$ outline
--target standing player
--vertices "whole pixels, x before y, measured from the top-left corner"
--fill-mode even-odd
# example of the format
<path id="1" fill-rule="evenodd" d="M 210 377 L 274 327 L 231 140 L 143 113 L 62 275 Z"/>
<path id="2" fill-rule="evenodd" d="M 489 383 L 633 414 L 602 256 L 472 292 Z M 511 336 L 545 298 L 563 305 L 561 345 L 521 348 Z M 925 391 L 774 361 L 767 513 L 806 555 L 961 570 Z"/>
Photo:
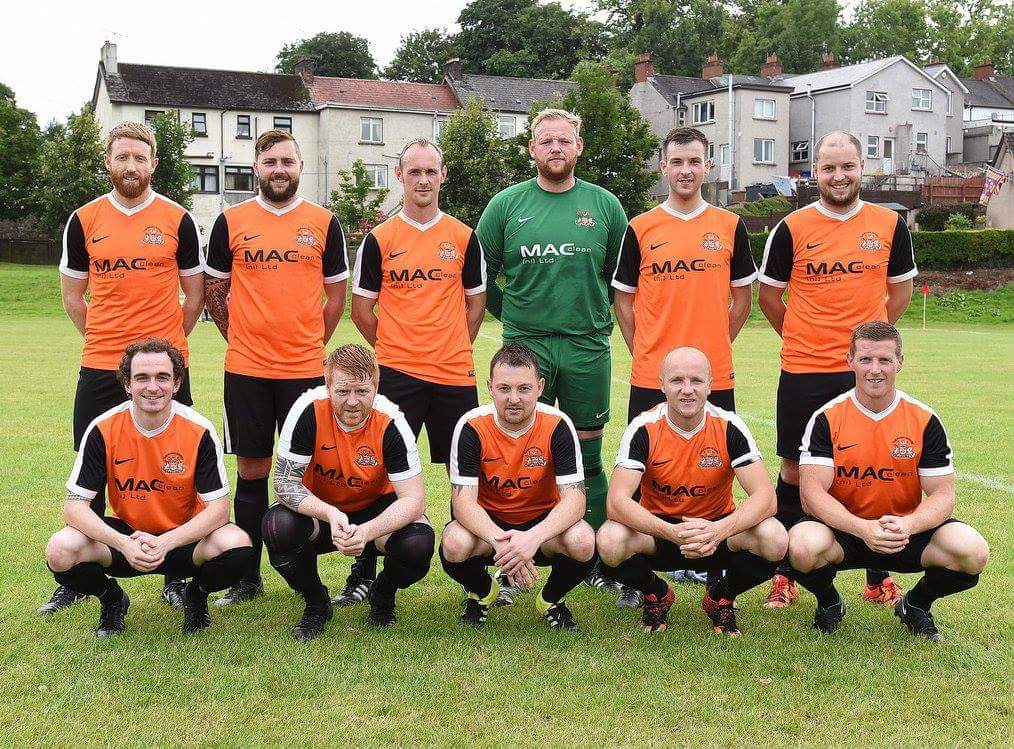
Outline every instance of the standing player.
<path id="1" fill-rule="evenodd" d="M 182 385 L 185 369 L 182 353 L 166 340 L 148 339 L 125 348 L 117 374 L 129 400 L 98 416 L 87 428 L 69 481 L 64 510 L 67 526 L 53 535 L 46 547 L 46 561 L 58 583 L 98 598 L 102 609 L 96 636 L 103 637 L 123 632 L 130 599 L 113 578 L 165 573 L 176 578 L 194 578 L 184 588 L 184 634 L 210 627 L 207 593 L 226 588 L 241 576 L 252 555 L 249 537 L 229 521 L 228 488 L 220 443 L 211 424 L 193 410 L 171 399 Z M 94 512 L 91 501 L 107 487 L 113 516 Z"/>
<path id="2" fill-rule="evenodd" d="M 668 569 L 728 570 L 721 578 L 709 585 L 702 603 L 717 632 L 739 635 L 734 608 L 736 596 L 766 580 L 786 551 L 787 537 L 784 527 L 772 517 L 776 508 L 773 488 L 750 431 L 739 417 L 706 402 L 713 376 L 706 356 L 696 348 L 684 347 L 667 354 L 660 367 L 665 402 L 635 418 L 624 433 L 609 490 L 609 521 L 600 528 L 597 540 L 600 555 L 614 577 L 644 593 L 643 626 L 646 631 L 661 631 L 667 628 L 667 615 L 675 599 L 673 591 L 653 570 Z M 749 496 L 737 507 L 733 501 L 732 486 L 735 477 Z"/>
<path id="3" fill-rule="evenodd" d="M 73 449 L 78 450 L 85 430 L 94 418 L 127 399 L 127 394 L 117 380 L 116 370 L 126 345 L 153 335 L 167 339 L 188 359 L 187 336 L 198 320 L 203 306 L 203 277 L 196 222 L 184 208 L 151 190 L 150 181 L 158 162 L 155 135 L 144 123 L 125 122 L 113 128 L 108 135 L 104 162 L 114 187 L 111 192 L 74 211 L 66 225 L 60 266 L 63 306 L 85 341 L 74 404 L 73 427 Z M 48 614 L 85 597 L 61 585 L 39 612 Z M 183 581 L 166 578 L 162 596 L 174 607 L 182 606 Z M 187 369 L 175 399 L 186 405 L 193 405 Z M 104 494 L 99 490 L 91 505 L 98 516 L 104 512 Z M 181 308 L 179 297 L 181 287 L 185 297 Z"/>
<path id="4" fill-rule="evenodd" d="M 263 534 L 272 565 L 306 603 L 303 617 L 293 630 L 294 638 L 304 640 L 319 636 L 332 615 L 331 601 L 317 571 L 317 555 L 338 550 L 349 556 L 360 555 L 368 548 L 385 556 L 384 569 L 369 588 L 370 623 L 376 627 L 395 624 L 395 593 L 424 578 L 434 550 L 434 533 L 425 515 L 424 485 L 414 438 L 398 407 L 377 392 L 379 374 L 373 352 L 356 344 L 344 344 L 331 353 L 325 365 L 326 386 L 307 391 L 295 403 L 286 420 L 279 439 L 274 485 L 279 502 L 264 515 Z"/>
<path id="5" fill-rule="evenodd" d="M 912 634 L 936 642 L 943 640 L 929 611 L 935 599 L 973 588 L 988 560 L 989 548 L 979 532 L 952 517 L 955 500 L 955 482 L 951 448 L 939 418 L 931 409 L 894 387 L 903 363 L 901 336 L 893 325 L 879 321 L 862 324 L 853 332 L 848 361 L 855 375 L 856 387 L 819 408 L 809 420 L 803 439 L 800 471 L 803 507 L 814 520 L 797 523 L 790 535 L 789 556 L 804 585 L 818 597 L 813 627 L 822 633 L 834 633 L 845 614 L 845 606 L 833 583 L 837 570 L 868 567 L 901 572 L 926 571 L 922 579 L 894 607 L 895 613 Z"/>
<path id="6" fill-rule="evenodd" d="M 855 379 L 846 362 L 851 332 L 857 325 L 874 319 L 893 323 L 901 317 L 910 302 L 916 270 L 911 236 L 904 219 L 891 210 L 863 202 L 859 197 L 864 166 L 860 141 L 846 132 L 831 132 L 817 141 L 814 166 L 820 200 L 785 217 L 769 236 L 760 272 L 759 305 L 774 329 L 782 336 L 781 369 L 777 394 L 777 452 L 782 460 L 776 488 L 779 520 L 789 529 L 803 517 L 799 493 L 799 447 L 806 421 L 819 406 L 854 386 Z M 900 588 L 884 571 L 868 570 L 864 599 L 889 605 L 901 597 Z M 799 596 L 787 564 L 774 577 L 766 608 L 782 608 Z M 787 287 L 789 292 L 788 305 L 782 299 Z"/>
<path id="7" fill-rule="evenodd" d="M 529 587 L 535 580 L 535 566 L 551 566 L 551 572 L 535 603 L 551 628 L 577 631 L 577 625 L 563 597 L 586 576 L 594 556 L 594 532 L 582 518 L 585 512 L 585 495 L 580 450 L 574 426 L 564 413 L 538 402 L 544 386 L 534 353 L 523 344 L 507 343 L 492 357 L 488 385 L 493 402 L 464 414 L 455 429 L 451 460 L 452 520 L 444 529 L 439 555 L 445 571 L 467 590 L 461 622 L 481 626 L 486 620 L 490 606 L 497 600 L 499 585 L 485 570 L 490 562 L 499 566 L 508 580 L 517 587 Z"/>
<path id="8" fill-rule="evenodd" d="M 296 399 L 306 390 L 323 384 L 324 345 L 333 332 L 343 311 L 348 273 L 344 238 L 341 226 L 330 211 L 296 196 L 303 165 L 298 145 L 288 131 L 269 130 L 256 140 L 254 171 L 259 181 L 260 195 L 223 211 L 213 226 L 208 250 L 206 292 L 208 311 L 228 343 L 225 364 L 225 450 L 237 455 L 236 521 L 253 539 L 254 563 L 246 576 L 215 604 L 240 603 L 261 594 L 263 588 L 260 574 L 261 520 L 268 505 L 268 478 L 275 435 Z"/>
<path id="9" fill-rule="evenodd" d="M 529 151 L 538 171 L 537 177 L 501 191 L 489 202 L 476 228 L 488 267 L 487 306 L 504 324 L 504 342 L 522 342 L 535 352 L 545 384 L 541 402 L 558 405 L 576 426 L 582 454 L 587 500 L 587 520 L 596 529 L 605 519 L 606 479 L 602 469 L 601 454 L 603 427 L 609 421 L 611 365 L 609 337 L 613 326 L 609 307 L 610 285 L 627 223 L 625 213 L 617 198 L 606 190 L 574 177 L 574 168 L 583 148 L 579 116 L 559 109 L 545 109 L 533 119 Z M 588 583 L 618 591 L 618 586 L 593 572 Z M 501 270 L 504 274 L 503 289 L 495 282 Z"/>
<path id="10" fill-rule="evenodd" d="M 364 338 L 375 347 L 380 367 L 379 392 L 399 406 L 417 439 L 425 423 L 432 462 L 448 465 L 452 432 L 460 416 L 478 405 L 472 347 L 484 314 L 486 294 L 485 262 L 476 235 L 469 227 L 439 210 L 439 190 L 447 175 L 439 146 L 425 139 L 415 139 L 404 146 L 394 173 L 405 189 L 403 209 L 365 236 L 356 258 L 351 316 Z M 375 559 L 357 559 L 343 593 L 334 600 L 339 605 L 361 602 L 375 573 Z"/>

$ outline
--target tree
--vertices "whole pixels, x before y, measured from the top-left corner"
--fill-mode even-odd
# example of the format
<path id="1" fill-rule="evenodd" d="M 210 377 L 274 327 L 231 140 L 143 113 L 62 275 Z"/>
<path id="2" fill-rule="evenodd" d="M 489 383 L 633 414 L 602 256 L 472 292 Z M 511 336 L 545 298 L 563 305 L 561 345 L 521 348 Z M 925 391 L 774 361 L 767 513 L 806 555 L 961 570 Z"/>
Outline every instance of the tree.
<path id="1" fill-rule="evenodd" d="M 443 66 L 450 59 L 455 57 L 453 37 L 443 29 L 431 28 L 409 33 L 401 37 L 400 44 L 391 63 L 383 72 L 383 77 L 389 80 L 403 80 L 424 83 L 440 83 L 443 78 Z"/>
<path id="2" fill-rule="evenodd" d="M 312 37 L 283 45 L 276 57 L 277 62 L 276 71 L 282 73 L 293 73 L 297 62 L 302 58 L 311 57 L 315 59 L 315 73 L 324 76 L 373 79 L 377 78 L 377 69 L 366 38 L 344 32 L 320 32 Z"/>
<path id="3" fill-rule="evenodd" d="M 327 207 L 337 216 L 345 231 L 349 245 L 358 246 L 364 235 L 376 225 L 385 220 L 388 216 L 379 208 L 390 192 L 387 188 L 375 189 L 372 182 L 368 177 L 366 169 L 361 159 L 356 159 L 353 164 L 351 172 L 343 170 L 336 171 L 339 181 L 338 187 L 332 191 L 330 203 Z"/>
<path id="4" fill-rule="evenodd" d="M 726 24 L 726 34 L 731 46 L 726 68 L 729 72 L 757 75 L 768 54 L 776 54 L 787 72 L 801 73 L 816 70 L 824 53 L 840 54 L 842 44 L 840 30 L 841 5 L 839 0 L 741 0 L 737 12 Z"/>
<path id="5" fill-rule="evenodd" d="M 100 128 L 89 106 L 85 105 L 80 112 L 69 116 L 66 126 L 48 129 L 52 136 L 42 146 L 38 171 L 36 198 L 41 226 L 55 233 L 60 231 L 72 212 L 109 189 L 109 181 L 103 164 L 104 145 L 100 138 Z"/>
<path id="6" fill-rule="evenodd" d="M 30 214 L 34 206 L 33 184 L 37 174 L 39 154 L 42 146 L 42 138 L 36 117 L 32 112 L 17 107 L 13 92 L 5 84 L 0 84 L 0 220 L 14 220 L 24 218 Z"/>
<path id="7" fill-rule="evenodd" d="M 159 163 L 152 177 L 152 188 L 157 192 L 167 197 L 188 209 L 192 208 L 192 196 L 195 191 L 193 166 L 183 158 L 185 150 L 194 137 L 191 123 L 179 120 L 176 112 L 164 112 L 154 117 L 150 123 L 156 137 L 158 159 Z"/>
<path id="8" fill-rule="evenodd" d="M 517 146 L 515 141 L 501 139 L 494 114 L 477 98 L 469 101 L 464 108 L 452 115 L 446 122 L 438 142 L 444 152 L 444 163 L 449 175 L 441 189 L 441 202 L 444 210 L 474 228 L 489 199 L 501 190 L 523 178 L 526 174 L 518 171 Z M 528 172 L 527 161 L 523 169 Z"/>
<path id="9" fill-rule="evenodd" d="M 925 62 L 928 55 L 929 27 L 927 20 L 927 9 L 923 0 L 863 0 L 856 8 L 853 21 L 842 31 L 844 59 L 849 62 L 853 62 L 902 54 L 917 65 Z"/>

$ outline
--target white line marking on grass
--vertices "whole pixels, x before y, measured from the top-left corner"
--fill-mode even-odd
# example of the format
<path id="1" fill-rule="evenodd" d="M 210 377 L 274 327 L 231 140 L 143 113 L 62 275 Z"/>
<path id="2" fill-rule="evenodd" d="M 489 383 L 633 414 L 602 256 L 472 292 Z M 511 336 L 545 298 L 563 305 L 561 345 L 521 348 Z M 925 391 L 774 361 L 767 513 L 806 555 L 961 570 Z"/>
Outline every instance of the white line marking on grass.
<path id="1" fill-rule="evenodd" d="M 772 428 L 776 428 L 776 423 L 773 419 L 757 416 L 743 412 L 739 412 L 739 415 L 746 419 L 746 420 L 756 422 Z"/>
<path id="2" fill-rule="evenodd" d="M 988 488 L 1004 492 L 1010 494 L 1014 494 L 1014 485 L 1009 484 L 1000 479 L 992 477 L 979 475 L 971 473 L 958 471 L 957 474 L 958 479 L 966 481 Z"/>

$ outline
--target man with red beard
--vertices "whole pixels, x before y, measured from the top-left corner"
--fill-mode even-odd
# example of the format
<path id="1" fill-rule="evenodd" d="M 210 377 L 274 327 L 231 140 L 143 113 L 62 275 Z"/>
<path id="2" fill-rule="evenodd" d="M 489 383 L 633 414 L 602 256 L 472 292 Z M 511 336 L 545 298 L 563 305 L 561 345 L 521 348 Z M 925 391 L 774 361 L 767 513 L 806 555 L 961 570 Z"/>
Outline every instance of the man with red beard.
<path id="1" fill-rule="evenodd" d="M 268 481 L 275 436 L 295 401 L 304 391 L 324 384 L 324 347 L 337 325 L 344 306 L 348 273 L 344 235 L 339 222 L 329 210 L 296 196 L 303 165 L 298 145 L 290 132 L 269 129 L 256 140 L 254 171 L 259 181 L 260 195 L 224 210 L 211 231 L 206 268 L 206 295 L 208 311 L 228 343 L 225 361 L 225 451 L 237 455 L 236 523 L 252 537 L 254 552 L 254 566 L 216 605 L 239 603 L 261 594 L 261 519 L 268 506 Z"/>
<path id="2" fill-rule="evenodd" d="M 804 518 L 799 489 L 799 457 L 803 432 L 811 414 L 825 403 L 852 388 L 856 382 L 847 360 L 852 329 L 872 320 L 896 322 L 910 303 L 916 269 L 911 236 L 904 219 L 889 209 L 866 203 L 859 198 L 864 165 L 860 140 L 846 132 L 830 132 L 816 142 L 814 170 L 821 199 L 788 215 L 769 235 L 760 271 L 759 307 L 782 338 L 781 369 L 777 394 L 777 452 L 782 461 L 776 489 L 779 521 L 788 529 Z M 883 571 L 867 569 L 867 583 L 862 596 L 870 602 L 893 605 L 901 596 L 901 588 Z M 787 564 L 776 571 L 766 608 L 783 608 L 799 596 Z M 789 291 L 788 305 L 782 299 L 787 287 Z"/>
<path id="3" fill-rule="evenodd" d="M 73 411 L 73 444 L 76 451 L 90 422 L 128 398 L 116 375 L 124 349 L 133 342 L 151 337 L 163 338 L 173 344 L 188 360 L 187 337 L 199 318 L 203 305 L 203 277 L 196 221 L 183 207 L 151 190 L 150 181 L 158 162 L 154 132 L 144 124 L 124 121 L 108 134 L 104 162 L 114 189 L 73 212 L 65 227 L 60 268 L 63 307 L 85 340 Z M 86 597 L 61 584 L 38 613 L 51 613 Z M 174 607 L 183 607 L 183 581 L 166 579 L 162 595 Z M 187 369 L 174 400 L 189 406 L 193 404 Z M 106 497 L 100 490 L 91 501 L 93 511 L 102 516 Z M 181 287 L 185 298 L 181 306 L 179 297 Z"/>

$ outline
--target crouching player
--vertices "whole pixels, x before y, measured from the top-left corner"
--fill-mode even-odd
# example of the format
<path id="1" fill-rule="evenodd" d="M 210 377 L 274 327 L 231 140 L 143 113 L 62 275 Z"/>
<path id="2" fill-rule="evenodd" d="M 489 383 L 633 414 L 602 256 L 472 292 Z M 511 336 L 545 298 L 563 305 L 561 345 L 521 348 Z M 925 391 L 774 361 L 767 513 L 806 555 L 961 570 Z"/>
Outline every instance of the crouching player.
<path id="1" fill-rule="evenodd" d="M 377 392 L 379 369 L 372 351 L 354 343 L 336 348 L 325 361 L 325 385 L 308 390 L 295 402 L 284 423 L 279 440 L 274 486 L 278 502 L 267 511 L 261 524 L 271 564 L 305 601 L 304 615 L 292 630 L 293 637 L 305 641 L 319 636 L 332 616 L 332 603 L 317 571 L 317 555 L 337 551 L 354 558 L 367 551 L 385 556 L 384 569 L 373 582 L 367 595 L 370 606 L 369 623 L 377 627 L 395 624 L 395 594 L 426 576 L 434 550 L 435 535 L 426 517 L 424 487 L 418 453 L 411 430 L 397 406 Z"/>
<path id="2" fill-rule="evenodd" d="M 490 606 L 498 599 L 499 585 L 486 571 L 487 564 L 496 564 L 512 584 L 524 590 L 534 583 L 537 565 L 552 568 L 535 604 L 552 629 L 579 630 L 563 597 L 589 573 L 594 553 L 594 531 L 584 519 L 586 502 L 580 447 L 573 423 L 563 412 L 539 402 L 545 385 L 534 353 L 522 343 L 507 343 L 492 358 L 488 386 L 493 402 L 467 412 L 457 423 L 451 444 L 452 521 L 444 529 L 439 553 L 444 570 L 467 590 L 462 623 L 484 625 Z"/>
<path id="3" fill-rule="evenodd" d="M 50 537 L 45 558 L 58 583 L 99 598 L 101 610 L 97 636 L 104 637 L 124 631 L 129 598 L 114 578 L 156 574 L 176 579 L 192 578 L 184 590 L 184 633 L 192 633 L 211 626 L 207 597 L 210 592 L 226 589 L 239 579 L 252 560 L 251 540 L 239 527 L 229 523 L 229 492 L 219 439 L 210 423 L 190 408 L 172 400 L 183 381 L 185 369 L 181 352 L 165 340 L 153 338 L 127 346 L 116 374 L 130 399 L 98 416 L 86 429 L 67 487 L 64 511 L 67 526 Z M 114 517 L 98 516 L 89 502 L 105 488 Z"/>
<path id="4" fill-rule="evenodd" d="M 726 569 L 726 574 L 707 589 L 703 599 L 703 608 L 714 623 L 714 631 L 739 635 L 734 608 L 735 596 L 767 580 L 786 551 L 787 533 L 774 516 L 776 505 L 774 490 L 751 433 L 738 415 L 707 404 L 712 378 L 708 357 L 695 348 L 683 347 L 670 352 L 661 364 L 661 382 L 666 401 L 635 418 L 624 433 L 606 501 L 609 520 L 599 529 L 597 540 L 599 554 L 615 579 L 644 593 L 643 624 L 645 631 L 661 631 L 667 627 L 667 615 L 674 601 L 674 592 L 653 570 L 689 569 L 706 571 Z M 733 502 L 732 486 L 734 475 L 749 496 L 737 507 Z"/>
<path id="5" fill-rule="evenodd" d="M 929 609 L 936 599 L 975 587 L 988 559 L 989 548 L 978 531 L 951 517 L 955 501 L 955 480 L 951 449 L 943 425 L 932 410 L 894 387 L 903 362 L 901 336 L 893 325 L 880 321 L 861 324 L 853 331 L 848 360 L 856 381 L 855 388 L 824 405 L 810 419 L 802 439 L 800 469 L 803 509 L 815 520 L 798 523 L 790 534 L 789 559 L 802 584 L 818 597 L 813 627 L 822 633 L 834 633 L 845 614 L 845 605 L 832 582 L 838 569 L 872 568 L 901 572 L 926 571 L 923 577 L 895 606 L 895 613 L 912 634 L 936 642 L 942 640 Z"/>

